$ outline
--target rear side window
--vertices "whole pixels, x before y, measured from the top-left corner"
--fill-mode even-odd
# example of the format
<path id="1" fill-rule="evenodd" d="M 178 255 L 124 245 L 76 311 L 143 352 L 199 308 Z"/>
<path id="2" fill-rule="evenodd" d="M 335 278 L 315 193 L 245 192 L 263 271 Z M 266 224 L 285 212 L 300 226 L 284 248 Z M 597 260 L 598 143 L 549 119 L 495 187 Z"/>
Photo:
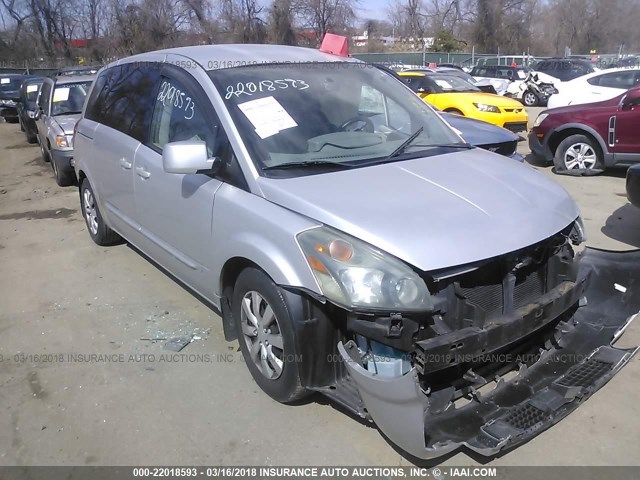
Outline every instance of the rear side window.
<path id="1" fill-rule="evenodd" d="M 156 63 L 142 62 L 121 65 L 113 67 L 103 72 L 96 81 L 93 91 L 86 108 L 85 117 L 120 131 L 140 141 L 144 141 L 150 125 L 154 99 L 156 94 L 160 76 L 160 68 Z"/>
<path id="2" fill-rule="evenodd" d="M 621 72 L 613 72 L 601 75 L 586 80 L 592 85 L 612 88 L 625 89 L 631 88 L 635 85 L 637 80 L 635 71 L 625 71 Z"/>

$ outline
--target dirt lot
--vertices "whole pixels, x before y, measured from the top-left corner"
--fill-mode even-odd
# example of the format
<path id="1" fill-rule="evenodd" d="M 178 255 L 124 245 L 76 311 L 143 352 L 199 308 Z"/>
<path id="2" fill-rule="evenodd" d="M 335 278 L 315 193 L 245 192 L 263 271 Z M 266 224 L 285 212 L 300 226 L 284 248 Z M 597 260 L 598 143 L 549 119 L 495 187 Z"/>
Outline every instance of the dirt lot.
<path id="1" fill-rule="evenodd" d="M 396 465 L 409 463 L 385 441 L 375 428 L 354 420 L 319 396 L 297 406 L 282 406 L 260 392 L 253 382 L 234 343 L 224 342 L 219 318 L 130 247 L 99 248 L 91 242 L 80 214 L 77 188 L 57 188 L 49 166 L 41 161 L 38 148 L 27 144 L 17 125 L 0 124 L 0 267 L 0 356 L 0 465 L 254 464 L 259 465 Z M 640 456 L 640 408 L 637 397 L 640 380 L 640 358 L 635 359 L 601 391 L 566 419 L 528 443 L 490 462 L 495 465 L 636 465 Z M 640 247 L 640 211 L 628 205 L 624 192 L 624 172 L 614 172 L 595 178 L 567 178 L 554 176 L 549 167 L 534 167 L 568 188 L 580 205 L 588 229 L 590 246 L 621 250 Z M 164 341 L 150 341 L 179 333 L 194 333 L 198 338 L 176 357 L 163 348 Z M 442 459 L 448 465 L 472 465 L 484 460 L 463 452 Z M 640 342 L 640 321 L 625 335 L 624 343 Z M 90 354 L 110 355 L 111 362 L 88 363 Z"/>

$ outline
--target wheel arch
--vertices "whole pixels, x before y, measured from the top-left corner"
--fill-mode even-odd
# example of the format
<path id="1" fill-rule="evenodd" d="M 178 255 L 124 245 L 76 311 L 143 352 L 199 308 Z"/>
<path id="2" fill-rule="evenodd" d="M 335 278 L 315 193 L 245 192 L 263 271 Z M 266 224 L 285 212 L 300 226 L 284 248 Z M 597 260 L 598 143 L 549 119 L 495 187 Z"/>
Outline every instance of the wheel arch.
<path id="1" fill-rule="evenodd" d="M 605 143 L 595 129 L 587 125 L 581 124 L 566 124 L 552 133 L 547 144 L 552 154 L 554 157 L 558 147 L 562 141 L 572 135 L 584 135 L 593 140 L 596 146 L 599 150 L 599 153 L 604 162 L 609 155 Z"/>

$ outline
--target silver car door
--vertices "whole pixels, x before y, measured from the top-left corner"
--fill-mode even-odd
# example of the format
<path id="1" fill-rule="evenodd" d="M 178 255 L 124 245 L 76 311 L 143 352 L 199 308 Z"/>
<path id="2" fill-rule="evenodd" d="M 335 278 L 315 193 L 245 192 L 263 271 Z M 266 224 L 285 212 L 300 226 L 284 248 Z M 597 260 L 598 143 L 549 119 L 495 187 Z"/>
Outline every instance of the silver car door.
<path id="1" fill-rule="evenodd" d="M 170 174 L 163 171 L 162 150 L 167 143 L 188 140 L 202 140 L 206 142 L 210 157 L 217 156 L 221 140 L 226 142 L 226 138 L 213 108 L 200 86 L 190 75 L 174 67 L 165 66 L 154 108 L 148 142 L 140 147 L 136 153 L 134 169 L 134 185 L 137 214 L 142 224 L 142 233 L 145 237 L 146 253 L 192 288 L 207 298 L 211 297 L 214 283 L 211 274 L 214 252 L 212 246 L 213 225 L 212 216 L 215 194 L 223 182 L 212 174 Z"/>
<path id="2" fill-rule="evenodd" d="M 85 116 L 95 119 L 98 123 L 93 142 L 94 158 L 92 162 L 94 176 L 99 182 L 98 189 L 103 212 L 108 218 L 108 223 L 124 237 L 136 244 L 140 242 L 140 225 L 136 217 L 137 213 L 134 195 L 134 158 L 148 129 L 151 119 L 150 102 L 155 96 L 161 67 L 154 64 L 139 62 L 113 67 L 103 72 L 97 80 L 94 89 L 102 92 L 96 105 L 88 104 Z"/>

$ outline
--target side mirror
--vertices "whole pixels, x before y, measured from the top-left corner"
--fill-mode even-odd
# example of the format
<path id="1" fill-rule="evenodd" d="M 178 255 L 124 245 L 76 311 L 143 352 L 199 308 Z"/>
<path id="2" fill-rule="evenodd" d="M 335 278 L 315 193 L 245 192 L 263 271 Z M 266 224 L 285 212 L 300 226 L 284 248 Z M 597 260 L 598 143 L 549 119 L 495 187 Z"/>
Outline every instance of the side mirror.
<path id="1" fill-rule="evenodd" d="M 209 171 L 215 169 L 220 160 L 217 157 L 209 158 L 205 141 L 193 141 L 189 140 L 168 143 L 164 146 L 162 156 L 164 171 L 168 173 L 183 174 L 194 174 L 200 171 Z"/>
<path id="2" fill-rule="evenodd" d="M 640 106 L 640 88 L 636 88 L 629 90 L 623 98 L 621 104 L 621 110 L 629 110 L 636 106 Z"/>

